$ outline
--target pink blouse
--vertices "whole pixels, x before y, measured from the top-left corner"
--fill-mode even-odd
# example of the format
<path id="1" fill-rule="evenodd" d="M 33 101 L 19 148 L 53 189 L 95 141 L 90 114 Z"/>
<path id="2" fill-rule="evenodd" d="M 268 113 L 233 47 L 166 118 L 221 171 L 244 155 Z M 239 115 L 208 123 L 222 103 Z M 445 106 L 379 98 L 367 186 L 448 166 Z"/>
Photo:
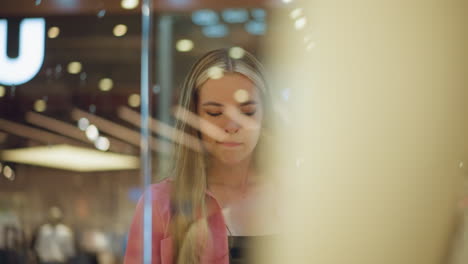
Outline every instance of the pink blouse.
<path id="1" fill-rule="evenodd" d="M 169 231 L 169 225 L 171 217 L 170 212 L 170 198 L 171 180 L 167 179 L 159 183 L 151 185 L 152 209 L 152 264 L 173 264 L 173 257 L 172 240 Z M 212 194 L 207 190 L 206 195 L 207 212 L 210 212 L 207 219 L 210 232 L 210 237 L 202 255 L 201 264 L 229 264 L 229 255 L 226 226 L 220 206 Z M 143 211 L 144 201 L 142 196 L 138 202 L 135 214 L 130 228 L 126 251 L 124 260 L 124 264 L 143 264 Z"/>

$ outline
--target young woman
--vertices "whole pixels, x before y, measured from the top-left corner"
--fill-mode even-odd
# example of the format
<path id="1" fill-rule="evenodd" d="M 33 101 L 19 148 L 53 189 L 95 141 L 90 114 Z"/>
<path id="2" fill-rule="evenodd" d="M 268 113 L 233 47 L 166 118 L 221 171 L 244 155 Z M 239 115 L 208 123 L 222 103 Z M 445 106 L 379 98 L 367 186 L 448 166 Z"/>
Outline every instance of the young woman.
<path id="1" fill-rule="evenodd" d="M 229 54 L 229 50 L 221 49 L 208 52 L 194 64 L 183 85 L 179 102 L 176 129 L 180 131 L 178 141 L 187 143 L 176 145 L 172 175 L 161 182 L 150 186 L 152 201 L 152 263 L 170 264 L 175 263 L 245 263 L 245 256 L 239 256 L 239 251 L 251 244 L 245 242 L 275 233 L 277 228 L 273 222 L 276 216 L 271 185 L 267 177 L 261 177 L 258 168 L 258 150 L 267 126 L 269 110 L 269 94 L 262 72 L 262 65 L 250 54 L 246 51 L 241 58 L 232 58 Z M 140 199 L 130 230 L 124 264 L 143 264 L 143 225 L 143 199 Z M 189 139 L 197 143 L 188 144 Z"/>

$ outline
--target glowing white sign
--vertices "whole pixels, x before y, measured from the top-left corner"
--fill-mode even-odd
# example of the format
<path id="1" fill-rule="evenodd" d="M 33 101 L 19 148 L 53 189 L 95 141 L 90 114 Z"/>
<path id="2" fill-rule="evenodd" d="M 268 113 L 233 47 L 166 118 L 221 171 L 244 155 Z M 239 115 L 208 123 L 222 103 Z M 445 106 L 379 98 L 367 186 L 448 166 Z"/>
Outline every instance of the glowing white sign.
<path id="1" fill-rule="evenodd" d="M 19 85 L 27 82 L 33 78 L 39 71 L 43 63 L 44 58 L 45 36 L 45 20 L 42 18 L 29 18 L 24 20 L 20 23 L 19 44 L 18 58 L 10 58 L 7 54 L 7 20 L 3 19 L 0 19 L 0 84 L 9 85 Z"/>

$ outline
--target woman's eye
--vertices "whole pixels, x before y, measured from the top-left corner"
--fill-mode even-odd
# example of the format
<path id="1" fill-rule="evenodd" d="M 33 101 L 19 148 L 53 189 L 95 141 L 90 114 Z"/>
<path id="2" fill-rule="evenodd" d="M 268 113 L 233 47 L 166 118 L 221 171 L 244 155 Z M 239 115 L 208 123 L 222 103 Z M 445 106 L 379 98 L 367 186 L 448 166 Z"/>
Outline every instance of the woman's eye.
<path id="1" fill-rule="evenodd" d="M 245 112 L 243 113 L 248 116 L 252 116 L 257 112 L 255 111 L 251 112 Z"/>
<path id="2" fill-rule="evenodd" d="M 221 115 L 221 112 L 206 112 L 208 115 L 213 116 L 217 116 Z"/>

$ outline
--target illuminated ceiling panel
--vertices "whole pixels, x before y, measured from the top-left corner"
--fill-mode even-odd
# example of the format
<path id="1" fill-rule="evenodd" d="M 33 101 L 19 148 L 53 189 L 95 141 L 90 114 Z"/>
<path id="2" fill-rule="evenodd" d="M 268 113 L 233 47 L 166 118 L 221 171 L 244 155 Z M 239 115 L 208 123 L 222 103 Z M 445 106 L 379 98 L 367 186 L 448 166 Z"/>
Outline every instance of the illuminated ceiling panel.
<path id="1" fill-rule="evenodd" d="M 0 160 L 18 163 L 48 167 L 59 169 L 84 172 L 99 171 L 139 169 L 139 157 L 114 153 L 100 151 L 92 149 L 77 147 L 66 145 L 55 145 L 53 146 L 44 146 L 27 148 L 13 149 L 0 151 Z"/>

